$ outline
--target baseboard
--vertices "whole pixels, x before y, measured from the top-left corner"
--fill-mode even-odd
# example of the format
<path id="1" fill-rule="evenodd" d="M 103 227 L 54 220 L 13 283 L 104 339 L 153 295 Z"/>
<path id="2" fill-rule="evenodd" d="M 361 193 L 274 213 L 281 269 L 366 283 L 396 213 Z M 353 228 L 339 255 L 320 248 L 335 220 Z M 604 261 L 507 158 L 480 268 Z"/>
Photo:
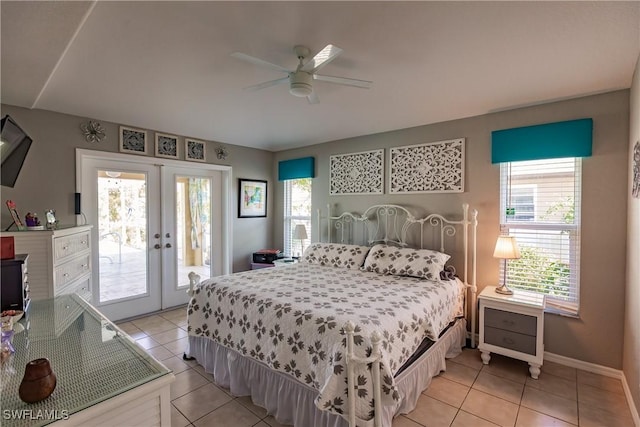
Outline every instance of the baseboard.
<path id="1" fill-rule="evenodd" d="M 640 427 L 640 415 L 631 394 L 629 386 L 623 371 L 567 357 L 552 353 L 546 352 L 544 354 L 544 360 L 549 361 L 601 375 L 613 378 L 620 379 L 622 383 L 625 395 L 635 426 Z"/>

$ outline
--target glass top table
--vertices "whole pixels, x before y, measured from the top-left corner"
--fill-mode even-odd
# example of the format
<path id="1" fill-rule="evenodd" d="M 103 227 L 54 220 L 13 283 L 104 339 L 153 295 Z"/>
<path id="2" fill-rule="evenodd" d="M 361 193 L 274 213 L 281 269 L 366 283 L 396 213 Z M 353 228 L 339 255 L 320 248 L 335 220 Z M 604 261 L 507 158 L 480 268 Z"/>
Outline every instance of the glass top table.
<path id="1" fill-rule="evenodd" d="M 13 345 L 16 351 L 0 368 L 0 426 L 41 426 L 57 421 L 146 383 L 166 375 L 171 375 L 171 371 L 142 350 L 131 338 L 76 294 L 58 296 L 52 299 L 33 301 L 25 317 L 14 326 Z M 19 397 L 18 390 L 24 374 L 26 364 L 31 360 L 47 357 L 57 378 L 56 388 L 47 399 L 33 404 L 24 403 Z"/>

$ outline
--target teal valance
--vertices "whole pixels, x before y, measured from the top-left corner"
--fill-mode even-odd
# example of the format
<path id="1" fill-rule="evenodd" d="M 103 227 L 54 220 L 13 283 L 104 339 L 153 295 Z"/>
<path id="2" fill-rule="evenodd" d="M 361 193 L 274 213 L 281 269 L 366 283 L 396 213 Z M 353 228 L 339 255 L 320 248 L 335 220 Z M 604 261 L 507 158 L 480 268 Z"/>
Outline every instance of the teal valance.
<path id="1" fill-rule="evenodd" d="M 593 122 L 591 118 L 582 119 L 492 131 L 492 163 L 498 163 L 516 161 L 559 158 L 576 157 L 587 157 L 592 155 L 592 144 Z"/>
<path id="2" fill-rule="evenodd" d="M 314 157 L 306 157 L 302 158 L 280 161 L 278 167 L 278 180 L 280 181 L 293 179 L 310 178 L 315 177 L 315 161 Z"/>

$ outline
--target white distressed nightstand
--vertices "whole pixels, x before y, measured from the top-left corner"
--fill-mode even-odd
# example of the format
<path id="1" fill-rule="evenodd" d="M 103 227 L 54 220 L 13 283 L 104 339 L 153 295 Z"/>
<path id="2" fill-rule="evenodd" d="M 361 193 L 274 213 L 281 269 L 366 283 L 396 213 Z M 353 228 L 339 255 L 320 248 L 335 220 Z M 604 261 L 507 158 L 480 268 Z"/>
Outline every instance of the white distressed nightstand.
<path id="1" fill-rule="evenodd" d="M 528 362 L 530 366 L 529 370 L 533 380 L 538 378 L 543 361 L 544 346 L 543 341 L 545 300 L 544 295 L 529 292 L 514 290 L 513 295 L 503 295 L 495 292 L 495 287 L 488 286 L 484 288 L 478 297 L 480 306 L 479 347 L 483 363 L 488 364 L 491 358 L 490 352 L 496 353 Z"/>

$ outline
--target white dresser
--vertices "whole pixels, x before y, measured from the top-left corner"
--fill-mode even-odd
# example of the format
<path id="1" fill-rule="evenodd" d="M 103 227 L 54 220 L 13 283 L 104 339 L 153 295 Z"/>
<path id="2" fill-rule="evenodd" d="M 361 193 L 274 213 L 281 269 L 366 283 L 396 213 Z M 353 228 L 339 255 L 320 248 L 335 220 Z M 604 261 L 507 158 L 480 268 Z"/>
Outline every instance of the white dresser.
<path id="1" fill-rule="evenodd" d="M 92 296 L 91 291 L 91 225 L 65 227 L 57 230 L 34 230 L 7 232 L 0 233 L 3 237 L 14 236 L 15 252 L 29 254 L 29 285 L 31 300 L 39 300 L 64 294 L 77 293 L 91 303 Z"/>

